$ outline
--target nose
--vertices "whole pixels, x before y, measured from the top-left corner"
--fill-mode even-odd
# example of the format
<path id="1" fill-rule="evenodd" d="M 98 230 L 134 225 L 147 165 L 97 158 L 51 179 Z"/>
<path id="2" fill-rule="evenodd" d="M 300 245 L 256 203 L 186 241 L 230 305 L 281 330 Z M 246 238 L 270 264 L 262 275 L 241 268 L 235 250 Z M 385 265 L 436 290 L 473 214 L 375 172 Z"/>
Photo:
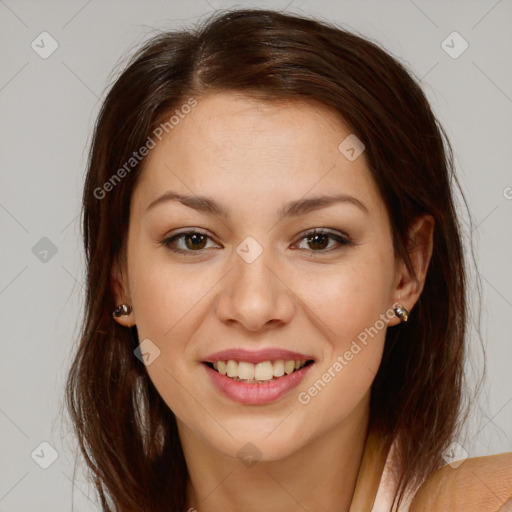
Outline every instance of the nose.
<path id="1" fill-rule="evenodd" d="M 242 326 L 248 331 L 254 332 L 289 323 L 293 317 L 296 309 L 293 291 L 289 287 L 283 280 L 280 271 L 273 269 L 268 259 L 264 257 L 266 250 L 254 261 L 249 263 L 236 255 L 234 264 L 235 268 L 225 277 L 224 286 L 216 303 L 216 312 L 220 320 L 226 323 L 236 323 Z"/>

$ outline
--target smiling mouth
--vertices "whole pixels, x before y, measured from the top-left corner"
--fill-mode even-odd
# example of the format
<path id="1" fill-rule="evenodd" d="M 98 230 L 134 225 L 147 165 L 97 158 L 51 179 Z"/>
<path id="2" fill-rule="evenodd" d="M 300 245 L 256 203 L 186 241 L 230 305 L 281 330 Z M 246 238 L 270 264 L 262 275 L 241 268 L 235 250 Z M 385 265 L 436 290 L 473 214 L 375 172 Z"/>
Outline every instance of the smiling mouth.
<path id="1" fill-rule="evenodd" d="M 244 361 L 226 360 L 228 361 L 204 362 L 208 367 L 222 375 L 227 377 L 235 381 L 254 384 L 263 384 L 277 380 L 282 377 L 298 371 L 305 367 L 314 363 L 314 360 L 286 360 L 266 361 L 255 364 Z"/>

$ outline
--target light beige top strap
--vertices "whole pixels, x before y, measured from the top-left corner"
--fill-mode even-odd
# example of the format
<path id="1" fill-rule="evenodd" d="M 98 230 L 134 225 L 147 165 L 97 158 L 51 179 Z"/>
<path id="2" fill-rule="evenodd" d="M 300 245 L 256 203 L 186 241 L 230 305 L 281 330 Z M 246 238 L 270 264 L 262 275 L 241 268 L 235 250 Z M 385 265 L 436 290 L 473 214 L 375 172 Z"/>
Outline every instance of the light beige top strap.
<path id="1" fill-rule="evenodd" d="M 391 440 L 387 438 L 379 437 L 369 432 L 366 441 L 362 459 L 357 479 L 354 493 L 349 512 L 370 512 L 373 506 L 385 465 L 386 461 L 391 445 Z"/>

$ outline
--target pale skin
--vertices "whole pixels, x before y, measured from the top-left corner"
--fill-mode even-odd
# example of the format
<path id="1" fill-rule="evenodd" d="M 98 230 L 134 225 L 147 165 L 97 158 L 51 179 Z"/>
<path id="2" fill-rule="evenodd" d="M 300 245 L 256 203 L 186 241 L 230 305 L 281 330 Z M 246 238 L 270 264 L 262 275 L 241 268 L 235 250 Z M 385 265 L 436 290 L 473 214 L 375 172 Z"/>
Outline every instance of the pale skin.
<path id="1" fill-rule="evenodd" d="M 196 107 L 151 151 L 132 197 L 126 258 L 112 269 L 112 284 L 117 304 L 132 304 L 133 312 L 116 320 L 124 326 L 137 325 L 140 342 L 148 337 L 162 352 L 146 370 L 164 400 L 175 414 L 190 477 L 188 488 L 189 505 L 200 512 L 229 511 L 349 511 L 362 455 L 369 413 L 370 387 L 381 361 L 386 329 L 381 329 L 332 381 L 305 405 L 298 402 L 297 392 L 307 390 L 349 349 L 353 340 L 399 302 L 411 311 L 422 290 L 432 250 L 433 217 L 426 215 L 415 220 L 410 229 L 410 253 L 417 280 L 393 253 L 390 222 L 384 203 L 368 169 L 364 153 L 352 162 L 339 152 L 339 143 L 352 132 L 331 110 L 313 103 L 298 102 L 282 104 L 260 102 L 229 92 L 200 96 Z M 212 352 L 236 347 L 252 350 L 274 347 L 310 354 L 317 360 L 300 387 L 270 405 L 243 405 L 224 396 L 206 380 L 202 361 Z M 349 195 L 365 206 L 361 208 L 351 201 L 337 202 L 297 216 L 279 218 L 276 212 L 288 202 L 334 193 Z M 209 197 L 230 211 L 226 218 L 193 209 L 176 201 L 163 201 L 148 210 L 148 206 L 167 191 Z M 248 264 L 235 250 L 250 235 L 264 251 L 254 262 Z M 172 245 L 188 252 L 180 255 L 161 242 L 175 234 L 196 229 L 207 236 L 201 243 L 181 236 Z M 236 455 L 249 442 L 261 452 L 257 464 L 247 468 Z M 307 234 L 315 228 L 348 237 L 350 243 L 343 245 L 327 234 L 317 242 L 308 242 Z M 387 327 L 401 322 L 392 315 Z"/>

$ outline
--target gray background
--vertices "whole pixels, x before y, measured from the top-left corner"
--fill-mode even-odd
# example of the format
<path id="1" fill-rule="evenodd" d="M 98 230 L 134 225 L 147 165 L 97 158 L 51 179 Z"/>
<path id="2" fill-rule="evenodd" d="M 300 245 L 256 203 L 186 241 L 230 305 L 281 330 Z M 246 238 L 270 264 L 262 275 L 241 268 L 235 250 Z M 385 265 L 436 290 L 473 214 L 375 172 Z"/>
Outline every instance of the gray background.
<path id="1" fill-rule="evenodd" d="M 0 0 L 0 120 L 0 222 L 2 233 L 0 283 L 0 308 L 2 341 L 0 415 L 0 512 L 70 511 L 73 493 L 74 511 L 98 511 L 93 490 L 79 470 L 74 488 L 71 483 L 75 449 L 68 422 L 60 420 L 64 380 L 75 343 L 83 296 L 83 262 L 78 214 L 87 152 L 93 125 L 110 75 L 119 60 L 152 33 L 153 28 L 173 28 L 202 18 L 215 9 L 239 6 L 267 7 L 314 15 L 375 39 L 406 64 L 420 81 L 453 144 L 458 171 L 474 222 L 472 229 L 465 220 L 466 237 L 473 236 L 482 284 L 482 336 L 489 362 L 484 390 L 474 407 L 465 438 L 459 442 L 471 457 L 512 450 L 512 343 L 509 324 L 512 313 L 512 171 L 512 66 L 512 4 L 511 0 L 451 1 L 402 0 L 398 1 L 280 1 L 232 4 L 215 0 L 175 1 L 44 1 Z M 467 367 L 470 381 L 482 370 L 482 352 L 474 329 L 470 341 L 472 358 Z M 455 30 L 470 44 L 466 51 L 454 59 L 441 44 Z M 58 44 L 57 50 L 45 60 L 31 48 L 31 42 L 50 49 L 49 38 L 41 43 L 41 32 L 47 31 Z M 51 448 L 38 446 L 46 440 L 59 453 L 57 458 L 46 470 L 39 466 L 50 463 Z M 448 40 L 452 53 L 462 48 L 460 39 Z"/>

